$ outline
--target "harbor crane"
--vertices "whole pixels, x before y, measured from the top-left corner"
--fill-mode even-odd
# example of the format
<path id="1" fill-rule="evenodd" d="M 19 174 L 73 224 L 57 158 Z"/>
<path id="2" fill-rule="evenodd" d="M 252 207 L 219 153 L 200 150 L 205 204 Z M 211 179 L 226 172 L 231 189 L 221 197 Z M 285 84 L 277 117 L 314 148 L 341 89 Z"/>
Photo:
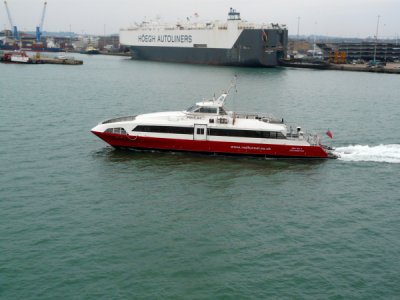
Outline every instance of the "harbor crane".
<path id="1" fill-rule="evenodd" d="M 42 32 L 45 16 L 47 4 L 47 2 L 44 2 L 44 4 L 41 18 L 39 26 L 36 27 L 36 42 L 39 43 L 41 42 L 41 38 Z"/>
<path id="2" fill-rule="evenodd" d="M 4 1 L 5 6 L 11 28 L 13 38 L 16 40 L 19 40 L 19 36 L 17 26 L 14 25 L 10 11 L 8 7 L 7 1 Z"/>

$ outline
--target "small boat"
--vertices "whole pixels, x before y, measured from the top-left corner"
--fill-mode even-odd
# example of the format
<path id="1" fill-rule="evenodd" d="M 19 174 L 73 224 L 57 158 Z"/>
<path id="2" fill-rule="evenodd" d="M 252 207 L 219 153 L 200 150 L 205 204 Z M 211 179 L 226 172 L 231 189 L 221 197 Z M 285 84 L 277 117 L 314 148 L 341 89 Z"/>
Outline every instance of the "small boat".
<path id="1" fill-rule="evenodd" d="M 25 52 L 21 51 L 22 52 L 13 52 L 10 56 L 9 58 L 10 62 L 17 63 L 28 63 L 30 62 L 30 58 L 29 57 Z"/>
<path id="2" fill-rule="evenodd" d="M 91 55 L 95 54 L 99 54 L 101 52 L 98 49 L 93 46 L 91 42 L 90 41 L 88 45 L 82 53 L 85 54 L 91 54 Z"/>
<path id="3" fill-rule="evenodd" d="M 322 145 L 318 135 L 307 134 L 298 126 L 294 127 L 286 125 L 283 119 L 277 119 L 273 117 L 264 115 L 244 113 L 238 113 L 226 110 L 224 104 L 230 91 L 221 93 L 220 97 L 198 102 L 184 111 L 163 112 L 143 114 L 135 116 L 120 117 L 103 121 L 93 128 L 91 132 L 115 148 L 146 150 L 190 152 L 209 154 L 255 156 L 270 158 L 337 158 L 332 148 Z"/>

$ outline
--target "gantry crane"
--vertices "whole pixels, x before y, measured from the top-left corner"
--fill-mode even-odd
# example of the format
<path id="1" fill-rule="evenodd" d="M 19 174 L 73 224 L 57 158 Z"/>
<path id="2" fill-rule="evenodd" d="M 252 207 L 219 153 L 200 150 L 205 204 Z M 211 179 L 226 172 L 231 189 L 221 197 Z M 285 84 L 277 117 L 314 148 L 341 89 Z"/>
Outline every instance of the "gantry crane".
<path id="1" fill-rule="evenodd" d="M 45 16 L 47 4 L 47 2 L 45 2 L 44 5 L 40 22 L 39 26 L 36 27 L 36 42 L 39 43 L 41 42 L 41 38 L 42 32 Z"/>
<path id="2" fill-rule="evenodd" d="M 19 36 L 17 26 L 14 25 L 10 11 L 8 7 L 7 1 L 4 1 L 5 6 L 11 28 L 13 38 L 16 40 L 19 40 Z"/>

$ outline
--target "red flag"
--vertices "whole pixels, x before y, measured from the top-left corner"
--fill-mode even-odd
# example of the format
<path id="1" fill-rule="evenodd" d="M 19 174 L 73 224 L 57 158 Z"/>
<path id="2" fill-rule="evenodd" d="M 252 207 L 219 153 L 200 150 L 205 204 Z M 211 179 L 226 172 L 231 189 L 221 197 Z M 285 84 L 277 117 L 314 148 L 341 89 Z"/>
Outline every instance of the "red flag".
<path id="1" fill-rule="evenodd" d="M 329 138 L 333 139 L 333 136 L 330 130 L 329 129 L 326 133 L 326 134 Z"/>

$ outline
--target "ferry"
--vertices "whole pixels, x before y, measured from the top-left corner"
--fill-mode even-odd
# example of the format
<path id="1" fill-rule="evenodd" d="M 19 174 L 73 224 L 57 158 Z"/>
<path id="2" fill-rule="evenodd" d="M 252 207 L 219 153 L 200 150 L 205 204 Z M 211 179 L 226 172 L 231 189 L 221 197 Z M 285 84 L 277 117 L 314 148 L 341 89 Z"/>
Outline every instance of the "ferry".
<path id="1" fill-rule="evenodd" d="M 201 101 L 183 111 L 163 112 L 151 113 L 111 119 L 101 122 L 90 131 L 110 145 L 116 148 L 144 150 L 151 150 L 181 152 L 191 152 L 208 154 L 258 156 L 269 158 L 337 158 L 332 148 L 322 145 L 318 135 L 307 134 L 298 126 L 294 127 L 286 124 L 283 119 L 277 119 L 271 116 L 236 112 L 226 110 L 224 105 L 230 91 L 222 93 L 219 97 Z"/>
<path id="2" fill-rule="evenodd" d="M 273 24 L 253 24 L 241 19 L 240 13 L 231 8 L 228 14 L 228 22 L 196 22 L 189 18 L 184 22 L 179 22 L 172 24 L 163 24 L 158 21 L 152 22 L 145 21 L 130 28 L 120 30 L 120 44 L 129 48 L 133 59 L 196 64 L 256 67 L 274 67 L 278 65 L 280 60 L 286 58 L 288 41 L 288 31 L 285 25 Z"/>

